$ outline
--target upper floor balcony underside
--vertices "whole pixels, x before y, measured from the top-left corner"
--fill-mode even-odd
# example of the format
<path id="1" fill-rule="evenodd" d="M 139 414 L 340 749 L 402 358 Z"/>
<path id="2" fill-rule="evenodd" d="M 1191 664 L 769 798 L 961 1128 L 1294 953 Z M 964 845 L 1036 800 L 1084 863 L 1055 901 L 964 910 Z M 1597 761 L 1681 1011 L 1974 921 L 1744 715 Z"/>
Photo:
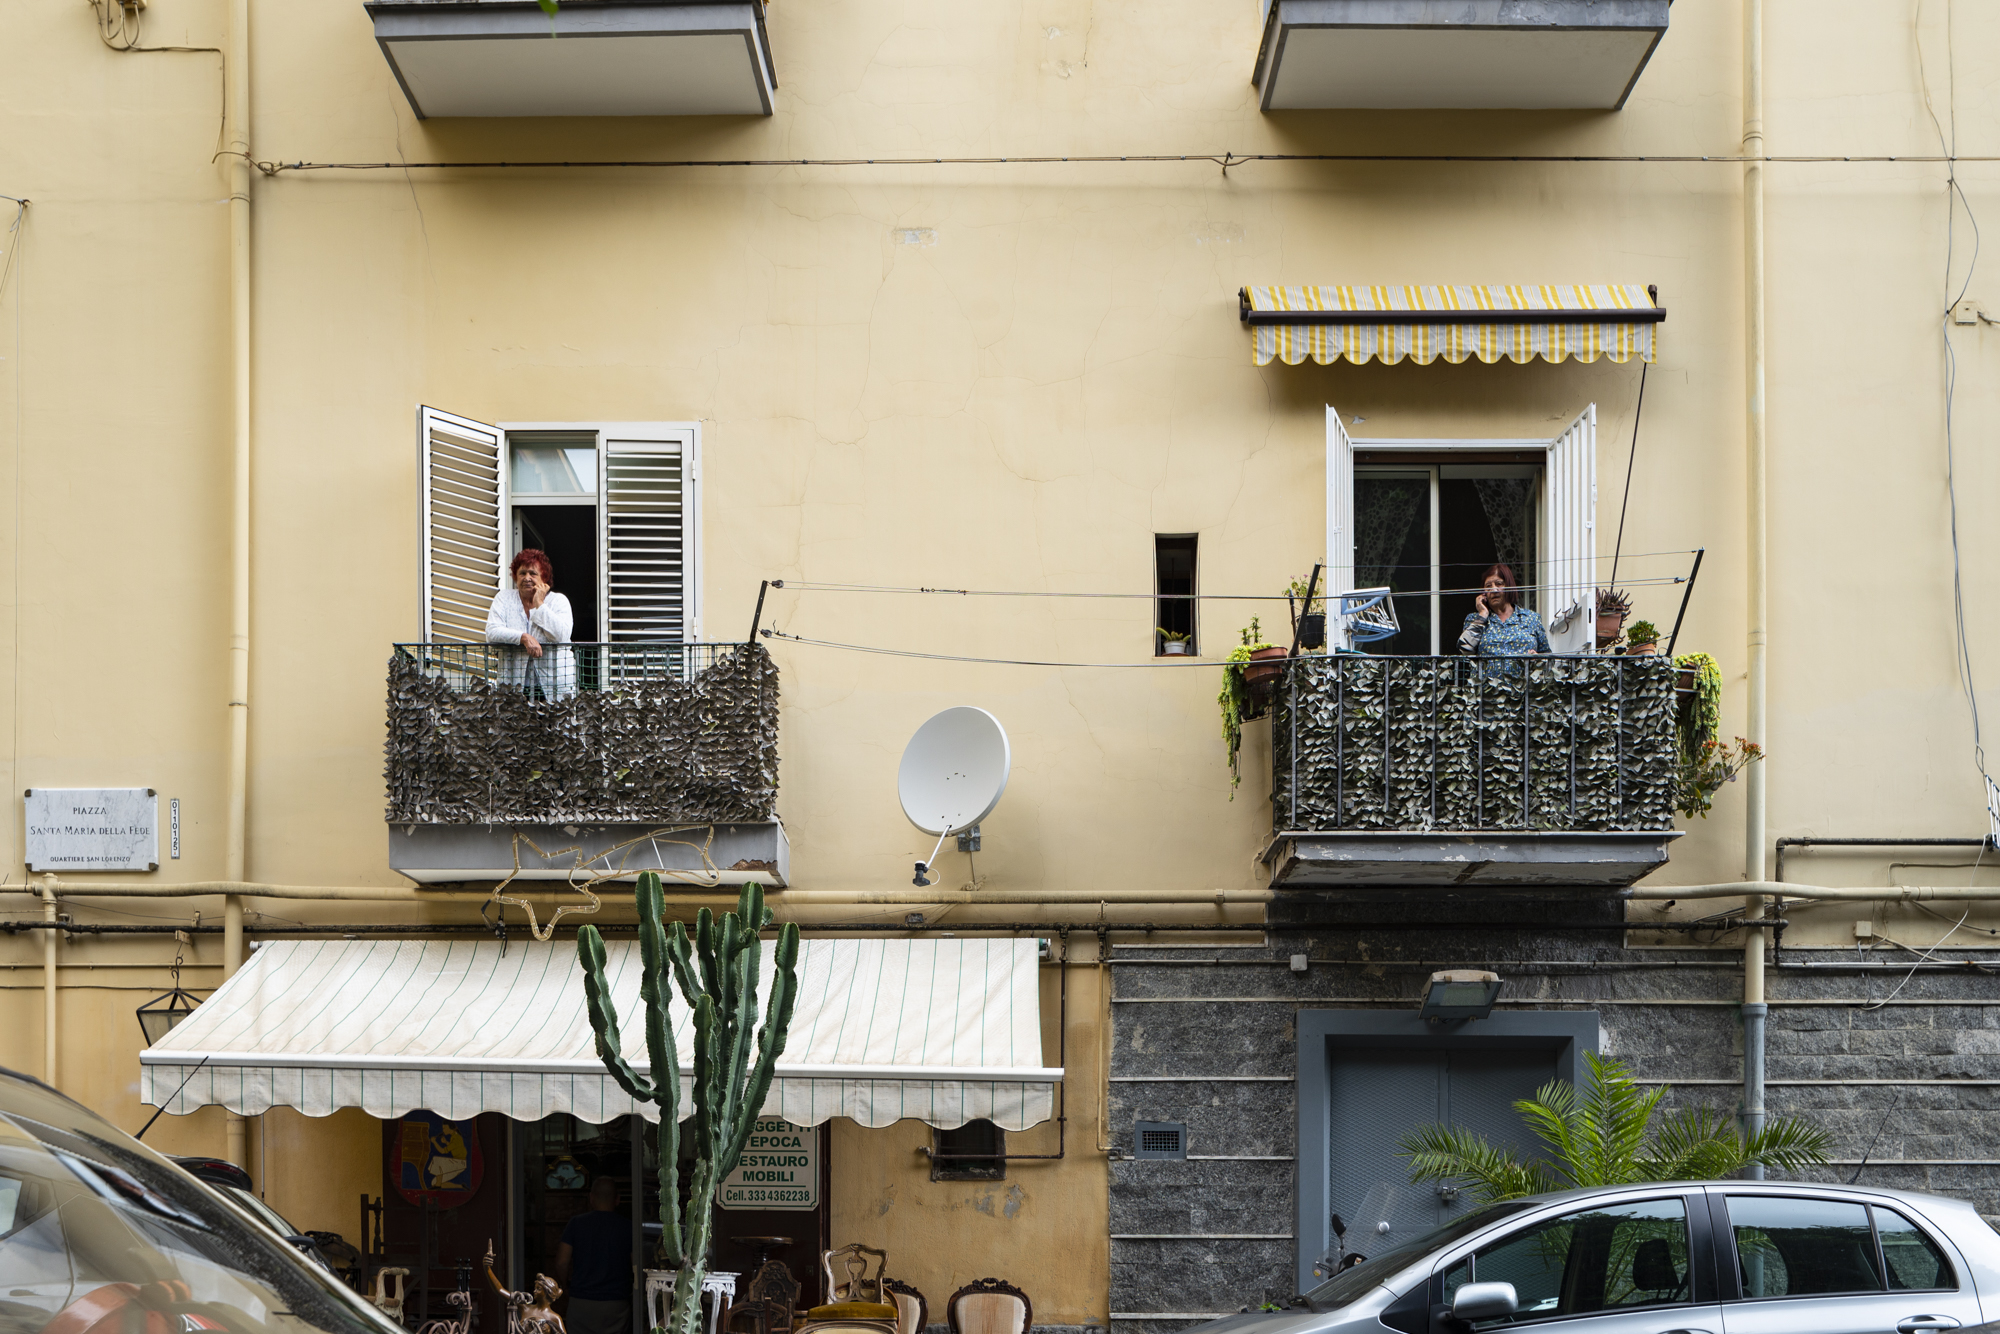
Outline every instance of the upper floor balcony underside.
<path id="1" fill-rule="evenodd" d="M 417 881 L 628 878 L 651 869 L 694 883 L 785 885 L 790 851 L 776 813 L 778 672 L 763 647 L 739 644 L 641 643 L 549 645 L 538 659 L 509 644 L 399 644 L 389 666 L 387 768 L 390 867 Z"/>
<path id="2" fill-rule="evenodd" d="M 1264 853 L 1274 887 L 1364 885 L 1617 887 L 1629 884 L 1667 860 L 1678 771 L 1675 668 L 1668 658 L 1631 656 L 1386 657 L 1342 654 L 1289 659 L 1271 694 L 1274 836 Z"/>

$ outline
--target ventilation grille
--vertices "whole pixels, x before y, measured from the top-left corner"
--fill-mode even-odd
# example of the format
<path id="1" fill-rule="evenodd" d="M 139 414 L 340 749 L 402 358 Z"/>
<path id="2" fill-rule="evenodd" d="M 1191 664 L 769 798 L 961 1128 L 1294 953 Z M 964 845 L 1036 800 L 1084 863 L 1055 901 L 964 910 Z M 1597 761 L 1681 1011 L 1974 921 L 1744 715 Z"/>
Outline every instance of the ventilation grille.
<path id="1" fill-rule="evenodd" d="M 1141 1159 L 1182 1160 L 1186 1158 L 1187 1140 L 1185 1123 L 1140 1122 L 1135 1127 L 1135 1157 Z"/>

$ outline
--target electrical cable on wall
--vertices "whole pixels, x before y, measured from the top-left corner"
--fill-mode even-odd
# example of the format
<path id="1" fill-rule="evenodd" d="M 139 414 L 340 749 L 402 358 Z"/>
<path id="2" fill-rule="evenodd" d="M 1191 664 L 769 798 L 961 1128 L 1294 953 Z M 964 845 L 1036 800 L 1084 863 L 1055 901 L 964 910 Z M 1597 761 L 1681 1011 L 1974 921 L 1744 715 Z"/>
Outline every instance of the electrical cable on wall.
<path id="1" fill-rule="evenodd" d="M 100 38 L 109 49 L 122 53 L 215 53 L 220 58 L 221 106 L 215 156 L 222 156 L 227 130 L 227 55 L 221 48 L 206 46 L 169 45 L 149 46 L 141 44 L 144 8 L 141 3 L 128 3 L 124 0 L 90 0 L 96 19 Z"/>
<path id="2" fill-rule="evenodd" d="M 1984 752 L 1979 705 L 1966 622 L 1955 471 L 1955 396 L 1957 364 L 1951 330 L 1956 310 L 1971 285 L 1979 257 L 1980 232 L 1975 213 L 1956 175 L 1956 126 L 1953 6 L 1946 0 L 1947 106 L 1945 121 L 1940 121 L 1932 98 L 1921 33 L 1924 0 L 1915 0 L 1912 33 L 1924 106 L 1946 158 L 1947 237 L 1943 281 L 1944 307 L 1940 317 L 1944 362 L 1944 432 L 1956 662 L 1971 717 L 1974 761 L 1982 780 L 1989 819 L 1988 846 L 2000 846 L 2000 788 L 1989 773 Z M 1961 206 L 1973 231 L 1972 252 L 1963 281 L 1953 290 L 1957 238 L 1956 217 Z"/>

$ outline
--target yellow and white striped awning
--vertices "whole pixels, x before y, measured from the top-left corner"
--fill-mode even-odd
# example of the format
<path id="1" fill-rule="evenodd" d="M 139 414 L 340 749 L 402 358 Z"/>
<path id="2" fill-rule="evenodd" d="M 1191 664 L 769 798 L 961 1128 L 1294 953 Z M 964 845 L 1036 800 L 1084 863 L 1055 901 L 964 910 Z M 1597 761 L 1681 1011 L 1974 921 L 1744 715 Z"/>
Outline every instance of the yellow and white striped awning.
<path id="1" fill-rule="evenodd" d="M 1440 357 L 1454 365 L 1474 356 L 1489 364 L 1505 357 L 1519 364 L 1535 359 L 1626 362 L 1635 356 L 1650 364 L 1656 357 L 1656 326 L 1666 315 L 1647 286 L 1633 285 L 1377 286 L 1272 286 L 1243 288 L 1239 297 L 1241 318 L 1253 328 L 1255 365 L 1264 366 L 1276 359 L 1295 366 L 1308 357 L 1323 365 L 1343 357 L 1358 364 L 1376 358 L 1389 365 L 1408 358 L 1425 365 Z"/>
<path id="2" fill-rule="evenodd" d="M 633 1112 L 656 1119 L 654 1104 L 635 1104 L 606 1073 L 596 1053 L 574 944 L 556 942 L 327 940 L 272 942 L 141 1058 L 141 1100 L 180 1114 L 214 1103 L 248 1116 L 282 1104 L 318 1117 L 351 1106 L 388 1120 L 422 1108 L 455 1120 L 490 1111 L 529 1121 L 560 1112 L 596 1123 Z M 1017 1131 L 1050 1118 L 1060 1069 L 1043 1068 L 1035 939 L 899 939 L 802 941 L 798 1005 L 763 1113 L 807 1126 L 841 1115 L 873 1127 L 912 1117 L 947 1129 L 980 1117 Z M 607 967 L 628 1061 L 647 1070 L 637 941 L 606 941 Z M 672 1008 L 685 1094 L 692 1089 L 692 1016 L 676 994 Z M 759 996 L 768 996 L 773 959 L 766 947 Z"/>

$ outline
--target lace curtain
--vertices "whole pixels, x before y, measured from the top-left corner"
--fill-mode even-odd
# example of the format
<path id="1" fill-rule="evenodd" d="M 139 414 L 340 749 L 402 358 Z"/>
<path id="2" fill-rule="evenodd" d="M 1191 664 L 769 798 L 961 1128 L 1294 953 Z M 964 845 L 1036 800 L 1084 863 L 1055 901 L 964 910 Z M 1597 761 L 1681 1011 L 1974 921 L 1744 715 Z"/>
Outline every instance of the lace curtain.
<path id="1" fill-rule="evenodd" d="M 1525 583 L 1532 581 L 1533 575 L 1526 565 L 1529 507 L 1535 484 L 1531 479 L 1516 479 L 1476 479 L 1473 484 L 1488 522 L 1498 561 L 1514 568 L 1517 578 Z M 1531 592 L 1524 600 L 1533 606 L 1534 599 Z"/>
<path id="2" fill-rule="evenodd" d="M 1429 483 L 1427 479 L 1391 480 L 1368 479 L 1356 485 L 1355 575 L 1357 588 L 1381 587 L 1391 584 L 1411 528 L 1420 510 L 1429 502 Z"/>

